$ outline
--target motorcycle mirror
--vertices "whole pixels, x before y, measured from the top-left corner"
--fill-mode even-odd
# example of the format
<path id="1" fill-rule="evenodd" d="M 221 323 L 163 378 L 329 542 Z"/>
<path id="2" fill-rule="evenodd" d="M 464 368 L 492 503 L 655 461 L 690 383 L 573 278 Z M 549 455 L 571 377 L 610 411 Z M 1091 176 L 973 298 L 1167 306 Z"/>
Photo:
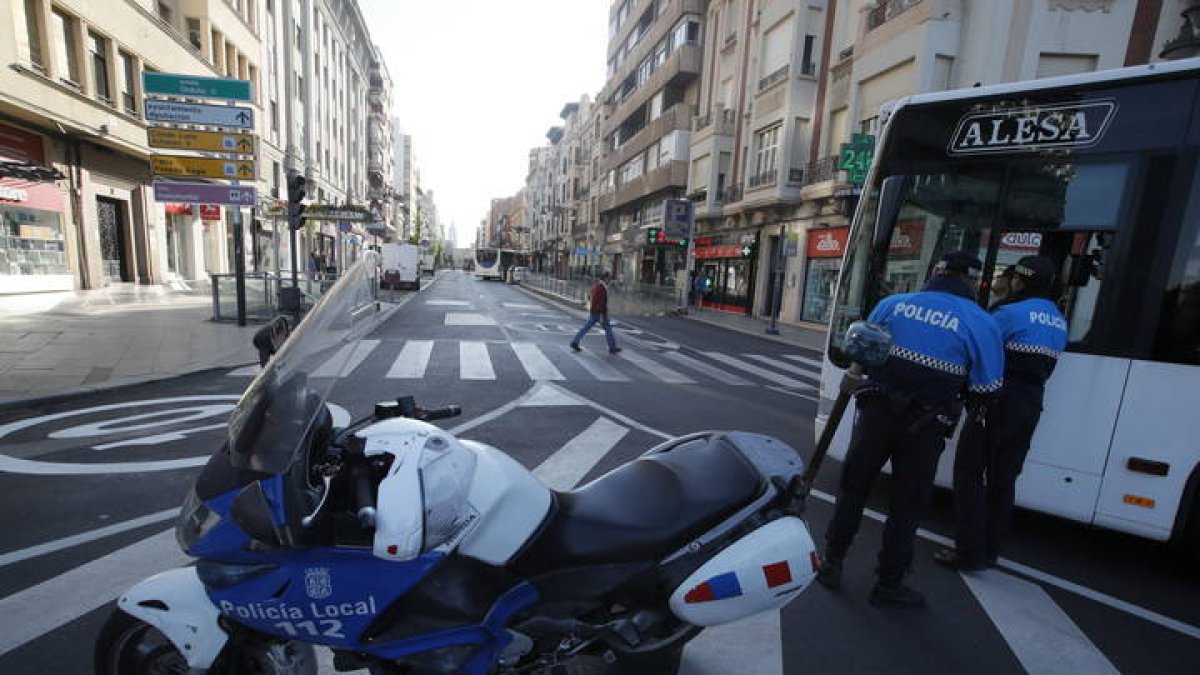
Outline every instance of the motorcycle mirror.
<path id="1" fill-rule="evenodd" d="M 891 336 L 885 327 L 879 324 L 866 321 L 855 321 L 847 330 L 844 343 L 844 352 L 851 361 L 866 367 L 877 367 L 883 365 L 888 357 L 892 340 Z"/>

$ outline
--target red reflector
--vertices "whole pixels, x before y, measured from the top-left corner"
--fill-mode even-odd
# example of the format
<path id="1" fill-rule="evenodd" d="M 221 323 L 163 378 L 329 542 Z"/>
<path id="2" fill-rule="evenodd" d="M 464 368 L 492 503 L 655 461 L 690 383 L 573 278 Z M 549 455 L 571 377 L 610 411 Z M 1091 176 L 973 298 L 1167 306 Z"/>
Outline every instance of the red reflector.
<path id="1" fill-rule="evenodd" d="M 766 580 L 768 588 L 772 588 L 793 582 L 789 564 L 786 560 L 772 564 L 763 566 L 763 570 Z"/>
<path id="2" fill-rule="evenodd" d="M 398 549 L 396 545 L 391 545 L 387 547 L 387 553 L 390 555 L 394 555 L 396 554 Z"/>

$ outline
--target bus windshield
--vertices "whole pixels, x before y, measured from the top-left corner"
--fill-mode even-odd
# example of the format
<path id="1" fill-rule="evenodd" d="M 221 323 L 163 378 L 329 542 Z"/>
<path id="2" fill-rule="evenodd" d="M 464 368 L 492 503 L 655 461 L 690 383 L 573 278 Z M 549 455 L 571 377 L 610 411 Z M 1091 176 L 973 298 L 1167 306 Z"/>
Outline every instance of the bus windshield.
<path id="1" fill-rule="evenodd" d="M 489 267 L 496 263 L 498 255 L 498 251 L 495 249 L 479 249 L 476 253 L 476 261 L 480 266 Z"/>

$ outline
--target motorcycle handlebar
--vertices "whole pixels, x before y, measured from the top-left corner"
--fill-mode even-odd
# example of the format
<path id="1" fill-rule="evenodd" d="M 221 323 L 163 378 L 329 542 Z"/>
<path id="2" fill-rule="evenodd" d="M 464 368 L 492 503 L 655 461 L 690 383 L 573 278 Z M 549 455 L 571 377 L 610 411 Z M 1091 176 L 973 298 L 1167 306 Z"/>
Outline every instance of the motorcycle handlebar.
<path id="1" fill-rule="evenodd" d="M 461 415 L 462 411 L 461 407 L 457 405 L 453 405 L 442 408 L 422 410 L 418 418 L 425 421 L 449 418 Z"/>
<path id="2" fill-rule="evenodd" d="M 375 523 L 376 503 L 376 496 L 369 466 L 365 461 L 354 462 L 350 467 L 350 486 L 352 499 L 357 507 L 356 515 L 363 527 L 368 528 L 373 527 Z"/>

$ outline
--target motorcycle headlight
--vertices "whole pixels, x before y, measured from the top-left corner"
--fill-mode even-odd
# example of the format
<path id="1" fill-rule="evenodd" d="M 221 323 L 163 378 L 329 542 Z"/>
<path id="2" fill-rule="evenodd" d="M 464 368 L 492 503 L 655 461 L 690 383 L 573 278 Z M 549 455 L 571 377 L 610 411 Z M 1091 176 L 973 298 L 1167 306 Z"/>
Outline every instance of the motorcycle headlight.
<path id="1" fill-rule="evenodd" d="M 193 488 L 189 493 L 182 506 L 180 515 L 176 525 L 176 534 L 177 542 L 184 551 L 189 551 L 192 545 L 220 523 L 221 517 L 206 506 L 199 498 Z"/>

